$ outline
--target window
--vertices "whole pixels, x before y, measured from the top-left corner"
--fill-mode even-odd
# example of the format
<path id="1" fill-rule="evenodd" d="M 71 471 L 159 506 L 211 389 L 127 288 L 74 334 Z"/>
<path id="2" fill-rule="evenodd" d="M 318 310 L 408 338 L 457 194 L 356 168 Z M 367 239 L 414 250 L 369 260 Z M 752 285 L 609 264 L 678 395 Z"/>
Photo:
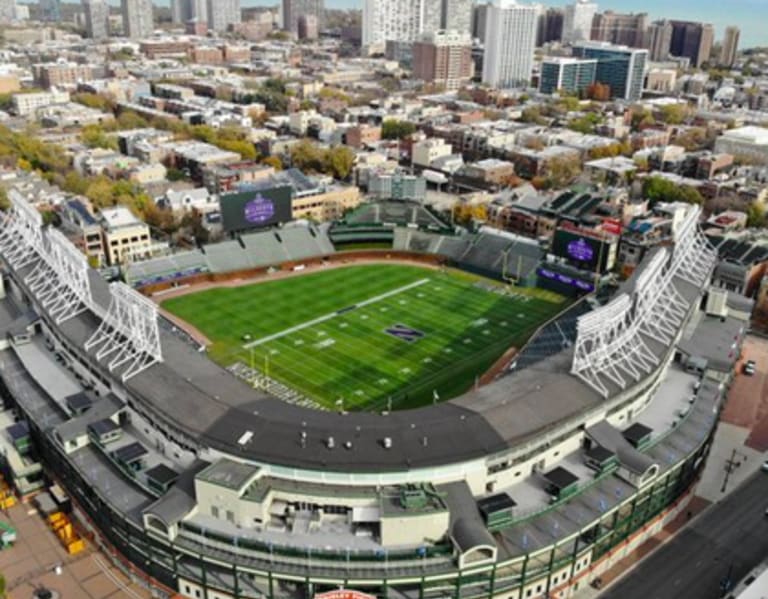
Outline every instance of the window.
<path id="1" fill-rule="evenodd" d="M 215 518 L 219 518 L 219 508 L 216 506 L 211 506 L 211 515 Z"/>
<path id="2" fill-rule="evenodd" d="M 234 523 L 235 521 L 235 516 L 233 511 L 229 510 L 227 510 L 226 513 L 226 517 L 228 522 Z"/>

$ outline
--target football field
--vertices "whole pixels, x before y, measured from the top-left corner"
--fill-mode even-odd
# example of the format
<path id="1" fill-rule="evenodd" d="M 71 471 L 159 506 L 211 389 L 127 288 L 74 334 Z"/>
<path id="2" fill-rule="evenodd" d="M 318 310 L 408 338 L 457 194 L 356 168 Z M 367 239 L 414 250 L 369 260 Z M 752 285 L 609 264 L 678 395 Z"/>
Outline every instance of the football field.
<path id="1" fill-rule="evenodd" d="M 385 264 L 352 266 L 323 270 L 295 277 L 232 288 L 218 288 L 167 300 L 161 306 L 196 327 L 214 343 L 208 348 L 209 356 L 225 367 L 240 362 L 291 388 L 322 407 L 353 410 L 413 407 L 452 397 L 466 390 L 511 346 L 521 347 L 537 327 L 566 307 L 563 298 L 546 291 L 511 288 L 461 272 L 445 272 L 412 266 Z"/>

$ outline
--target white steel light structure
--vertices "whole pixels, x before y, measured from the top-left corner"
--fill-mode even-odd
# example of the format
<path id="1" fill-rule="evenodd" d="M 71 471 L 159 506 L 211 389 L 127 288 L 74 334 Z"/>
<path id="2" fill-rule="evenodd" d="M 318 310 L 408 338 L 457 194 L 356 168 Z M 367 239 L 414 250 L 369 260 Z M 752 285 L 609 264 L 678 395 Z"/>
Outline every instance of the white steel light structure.
<path id="1" fill-rule="evenodd" d="M 32 206 L 14 189 L 8 193 L 11 206 L 3 221 L 0 236 L 0 250 L 10 265 L 17 269 L 27 266 L 36 261 L 44 252 L 44 244 L 42 227 L 43 223 L 41 214 Z"/>
<path id="2" fill-rule="evenodd" d="M 108 366 L 110 372 L 123 366 L 122 380 L 125 381 L 163 359 L 160 341 L 157 307 L 153 302 L 121 282 L 110 283 L 111 301 L 106 315 L 98 328 L 85 343 L 85 350 L 96 349 L 96 359 L 101 360 L 109 359 Z"/>
<path id="3" fill-rule="evenodd" d="M 645 375 L 651 372 L 659 363 L 659 358 L 649 349 L 640 333 L 638 320 L 633 317 L 632 301 L 629 295 L 623 293 L 603 307 L 583 316 L 578 320 L 577 335 L 571 372 L 605 397 L 610 394 L 605 378 L 611 381 L 623 390 L 632 381 L 638 381 Z"/>
<path id="4" fill-rule="evenodd" d="M 661 341 L 667 344 L 671 343 L 678 332 L 690 305 L 675 287 L 672 280 L 675 273 L 671 268 L 667 268 L 669 264 L 669 251 L 665 248 L 660 248 L 636 280 L 636 295 L 635 314 L 639 321 L 639 330 L 650 337 Z"/>
<path id="5" fill-rule="evenodd" d="M 632 380 L 638 380 L 659 364 L 659 358 L 648 348 L 647 339 L 653 339 L 668 344 L 672 342 L 689 308 L 689 303 L 675 287 L 675 278 L 701 288 L 706 284 L 715 265 L 717 254 L 697 228 L 701 208 L 695 206 L 688 211 L 676 233 L 674 251 L 670 260 L 667 249 L 658 250 L 638 276 L 632 299 L 625 292 L 606 305 L 578 319 L 577 334 L 571 372 L 605 397 L 610 394 L 606 381 L 612 381 L 622 389 Z"/>
<path id="6" fill-rule="evenodd" d="M 54 229 L 46 231 L 47 246 L 41 254 L 42 258 L 25 280 L 31 291 L 35 294 L 57 324 L 61 323 L 92 307 L 92 301 L 88 273 L 87 259 L 62 233 Z"/>
<path id="7" fill-rule="evenodd" d="M 698 286 L 703 285 L 709 278 L 716 262 L 717 254 L 699 230 L 698 225 L 701 209 L 695 205 L 687 214 L 675 235 L 675 248 L 672 268 L 677 276 L 688 282 Z"/>

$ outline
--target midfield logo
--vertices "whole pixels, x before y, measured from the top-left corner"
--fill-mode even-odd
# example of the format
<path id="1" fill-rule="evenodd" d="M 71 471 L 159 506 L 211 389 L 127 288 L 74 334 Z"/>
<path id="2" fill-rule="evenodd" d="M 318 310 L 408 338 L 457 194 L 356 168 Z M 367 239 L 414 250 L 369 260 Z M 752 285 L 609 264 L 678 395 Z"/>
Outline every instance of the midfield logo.
<path id="1" fill-rule="evenodd" d="M 410 343 L 416 342 L 417 341 L 426 335 L 422 332 L 402 324 L 398 323 L 384 330 L 386 333 L 404 341 Z"/>

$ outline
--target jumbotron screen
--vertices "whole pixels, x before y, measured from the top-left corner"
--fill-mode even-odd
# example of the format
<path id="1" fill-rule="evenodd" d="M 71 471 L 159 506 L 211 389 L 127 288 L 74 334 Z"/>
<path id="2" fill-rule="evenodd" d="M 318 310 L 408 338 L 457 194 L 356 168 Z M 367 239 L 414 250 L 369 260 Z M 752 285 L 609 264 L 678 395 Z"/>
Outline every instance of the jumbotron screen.
<path id="1" fill-rule="evenodd" d="M 230 232 L 269 227 L 274 225 L 292 220 L 292 195 L 290 186 L 280 186 L 262 189 L 252 189 L 221 195 L 219 200 L 223 227 L 225 231 Z"/>
<path id="2" fill-rule="evenodd" d="M 572 265 L 582 270 L 604 272 L 612 268 L 616 259 L 616 244 L 611 242 L 610 238 L 602 240 L 580 234 L 576 231 L 565 229 L 559 229 L 555 232 L 552 244 L 552 254 L 564 258 Z"/>

